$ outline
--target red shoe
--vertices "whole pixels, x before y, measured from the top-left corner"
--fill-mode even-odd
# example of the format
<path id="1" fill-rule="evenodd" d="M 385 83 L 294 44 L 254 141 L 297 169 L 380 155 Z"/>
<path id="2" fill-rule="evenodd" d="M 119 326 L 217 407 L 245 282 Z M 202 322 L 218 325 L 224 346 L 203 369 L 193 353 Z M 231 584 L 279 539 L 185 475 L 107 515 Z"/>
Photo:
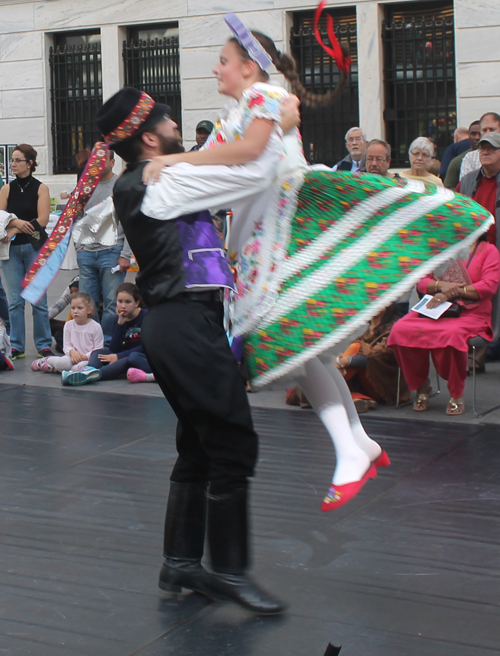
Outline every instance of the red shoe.
<path id="1" fill-rule="evenodd" d="M 382 451 L 382 452 L 376 460 L 372 463 L 374 467 L 378 468 L 379 467 L 387 467 L 391 465 L 391 462 L 388 455 L 386 451 Z"/>
<path id="2" fill-rule="evenodd" d="M 342 485 L 331 485 L 327 495 L 324 499 L 321 506 L 322 511 L 327 512 L 338 508 L 344 505 L 358 494 L 368 480 L 377 477 L 377 470 L 374 464 L 372 464 L 360 480 L 355 482 Z"/>

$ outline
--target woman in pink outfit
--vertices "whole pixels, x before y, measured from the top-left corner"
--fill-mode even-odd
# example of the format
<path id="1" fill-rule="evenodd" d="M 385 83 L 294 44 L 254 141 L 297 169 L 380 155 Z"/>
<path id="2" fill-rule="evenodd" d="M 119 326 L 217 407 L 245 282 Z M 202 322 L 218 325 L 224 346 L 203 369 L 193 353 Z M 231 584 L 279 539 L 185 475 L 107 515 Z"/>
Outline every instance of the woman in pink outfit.
<path id="1" fill-rule="evenodd" d="M 432 275 L 425 277 L 418 283 L 417 288 L 420 294 L 430 294 L 434 296 L 427 306 L 435 307 L 444 302 L 454 300 L 463 307 L 460 316 L 452 318 L 441 317 L 437 320 L 420 316 L 415 312 L 411 312 L 395 323 L 389 337 L 388 344 L 394 351 L 410 390 L 418 390 L 413 410 L 424 411 L 428 408 L 430 390 L 429 371 L 429 354 L 431 355 L 438 375 L 448 381 L 448 389 L 451 396 L 446 413 L 459 415 L 464 412 L 463 394 L 468 367 L 468 339 L 477 335 L 491 341 L 493 337 L 491 322 L 492 297 L 497 290 L 500 280 L 500 256 L 496 247 L 481 238 L 472 248 L 466 259 L 459 261 L 471 280 L 469 284 L 442 281 Z"/>

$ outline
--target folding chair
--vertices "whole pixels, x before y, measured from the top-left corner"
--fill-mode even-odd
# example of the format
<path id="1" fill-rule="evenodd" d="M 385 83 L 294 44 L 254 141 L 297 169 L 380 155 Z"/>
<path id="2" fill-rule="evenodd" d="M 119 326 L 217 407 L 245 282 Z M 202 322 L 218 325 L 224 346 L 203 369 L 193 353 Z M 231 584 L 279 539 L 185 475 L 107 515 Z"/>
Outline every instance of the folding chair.
<path id="1" fill-rule="evenodd" d="M 473 411 L 477 419 L 480 419 L 499 409 L 500 409 L 500 405 L 498 405 L 480 413 L 477 412 L 476 407 L 476 395 L 477 391 L 476 374 L 476 348 L 484 347 L 489 345 L 500 337 L 500 286 L 499 288 L 492 298 L 492 327 L 494 335 L 492 342 L 489 341 L 477 336 L 469 339 L 468 344 L 472 349 L 473 371 Z"/>

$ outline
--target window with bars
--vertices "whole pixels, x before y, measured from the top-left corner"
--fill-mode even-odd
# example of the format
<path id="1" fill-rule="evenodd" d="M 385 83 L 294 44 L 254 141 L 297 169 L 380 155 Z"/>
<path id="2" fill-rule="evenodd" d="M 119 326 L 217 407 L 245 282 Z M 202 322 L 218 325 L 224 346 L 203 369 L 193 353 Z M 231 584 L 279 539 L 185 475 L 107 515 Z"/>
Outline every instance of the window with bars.
<path id="1" fill-rule="evenodd" d="M 179 32 L 177 24 L 168 23 L 134 27 L 128 29 L 128 40 L 123 43 L 123 54 L 125 73 L 125 85 L 134 87 L 149 94 L 155 101 L 169 105 L 171 109 L 172 118 L 176 121 L 181 129 L 181 86 L 179 64 Z"/>
<path id="2" fill-rule="evenodd" d="M 54 35 L 54 45 L 50 49 L 49 60 L 50 64 L 52 121 L 51 127 L 53 150 L 53 174 L 76 173 L 75 155 L 84 148 L 91 148 L 100 136 L 94 122 L 95 114 L 102 102 L 101 43 L 99 31 L 81 32 L 61 33 Z"/>
<path id="3" fill-rule="evenodd" d="M 352 59 L 351 73 L 341 94 L 328 108 L 312 108 L 302 104 L 301 110 L 302 118 L 301 129 L 306 157 L 310 163 L 322 163 L 332 166 L 347 154 L 345 147 L 345 134 L 349 128 L 359 124 L 358 75 L 356 26 L 356 11 L 354 7 L 344 7 L 340 9 L 330 9 L 324 12 L 320 21 L 320 30 L 325 43 L 329 43 L 326 32 L 326 14 L 328 13 L 334 18 L 334 30 L 338 40 L 348 45 Z M 338 83 L 340 75 L 333 59 L 325 53 L 315 39 L 313 27 L 314 11 L 294 13 L 291 35 L 291 51 L 297 63 L 301 81 L 309 91 L 322 94 L 332 90 Z"/>
<path id="4" fill-rule="evenodd" d="M 408 3 L 387 6 L 382 35 L 384 51 L 385 119 L 387 140 L 392 144 L 394 156 L 392 166 L 409 166 L 408 149 L 412 141 L 419 136 L 428 136 L 436 145 L 439 159 L 449 144 L 453 142 L 453 133 L 456 127 L 456 96 L 453 1 L 442 2 Z"/>

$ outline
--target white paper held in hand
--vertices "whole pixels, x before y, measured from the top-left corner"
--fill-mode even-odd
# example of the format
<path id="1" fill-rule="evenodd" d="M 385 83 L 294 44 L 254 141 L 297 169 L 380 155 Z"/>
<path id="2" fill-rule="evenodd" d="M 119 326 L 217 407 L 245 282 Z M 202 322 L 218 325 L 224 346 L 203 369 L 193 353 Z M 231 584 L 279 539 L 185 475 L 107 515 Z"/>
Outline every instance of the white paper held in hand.
<path id="1" fill-rule="evenodd" d="M 428 302 L 433 299 L 433 295 L 426 294 L 420 299 L 418 303 L 411 308 L 412 311 L 415 311 L 428 317 L 437 320 L 452 304 L 451 302 L 445 301 L 440 304 L 436 307 L 432 308 L 428 308 L 427 305 Z"/>

